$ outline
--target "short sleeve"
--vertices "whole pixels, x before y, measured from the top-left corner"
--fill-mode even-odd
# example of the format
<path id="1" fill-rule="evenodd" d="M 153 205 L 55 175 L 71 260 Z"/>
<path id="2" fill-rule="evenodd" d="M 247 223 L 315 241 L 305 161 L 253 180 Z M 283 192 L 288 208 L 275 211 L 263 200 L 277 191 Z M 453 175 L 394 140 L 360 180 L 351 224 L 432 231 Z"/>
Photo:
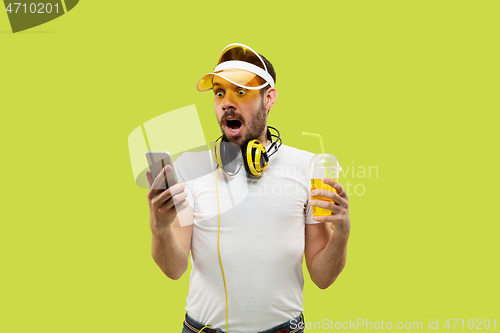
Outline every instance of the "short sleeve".
<path id="1" fill-rule="evenodd" d="M 312 208 L 313 207 L 306 203 L 305 210 L 305 223 L 308 224 L 315 224 L 322 223 L 314 220 L 313 219 Z"/>
<path id="2" fill-rule="evenodd" d="M 307 192 L 307 196 L 304 209 L 305 217 L 305 223 L 308 224 L 315 224 L 322 223 L 314 220 L 313 221 L 312 206 L 308 204 L 309 200 L 311 200 L 311 196 L 310 191 L 305 191 Z"/>

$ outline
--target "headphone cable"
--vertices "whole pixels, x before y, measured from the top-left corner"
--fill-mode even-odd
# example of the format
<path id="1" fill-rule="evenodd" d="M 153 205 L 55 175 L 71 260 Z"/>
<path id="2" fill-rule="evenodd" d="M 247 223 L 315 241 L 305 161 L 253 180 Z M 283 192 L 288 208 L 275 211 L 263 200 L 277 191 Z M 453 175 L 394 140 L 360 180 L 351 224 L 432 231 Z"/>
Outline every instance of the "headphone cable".
<path id="1" fill-rule="evenodd" d="M 218 217 L 218 227 L 217 244 L 219 260 L 221 266 L 224 284 L 226 301 L 226 332 L 229 333 L 228 330 L 228 305 L 227 288 L 226 284 L 224 271 L 221 258 L 219 245 L 220 225 L 220 216 L 219 199 L 218 195 L 217 178 L 217 168 L 216 166 L 215 173 L 216 195 L 217 195 Z M 207 325 L 200 329 L 198 332 L 199 333 L 205 328 L 212 328 L 211 326 Z"/>
<path id="2" fill-rule="evenodd" d="M 218 229 L 217 242 L 219 261 L 221 266 L 224 284 L 225 291 L 226 305 L 226 333 L 230 333 L 228 331 L 228 303 L 227 288 L 224 271 L 220 253 L 219 241 L 220 231 L 220 214 L 219 199 L 218 195 L 217 176 L 217 167 L 215 170 L 215 175 L 216 193 L 217 197 L 218 215 Z"/>

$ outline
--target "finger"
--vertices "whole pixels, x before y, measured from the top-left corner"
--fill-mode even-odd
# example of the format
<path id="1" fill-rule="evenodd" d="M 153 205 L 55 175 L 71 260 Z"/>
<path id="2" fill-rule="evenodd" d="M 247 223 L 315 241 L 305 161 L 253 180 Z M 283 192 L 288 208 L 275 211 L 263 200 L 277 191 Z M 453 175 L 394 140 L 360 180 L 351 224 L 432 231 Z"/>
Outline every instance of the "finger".
<path id="1" fill-rule="evenodd" d="M 316 216 L 312 219 L 318 222 L 330 222 L 337 223 L 342 221 L 343 220 L 343 216 L 339 214 L 332 214 L 334 215 L 320 216 Z"/>
<path id="2" fill-rule="evenodd" d="M 338 195 L 346 199 L 348 199 L 347 195 L 342 185 L 338 182 L 330 178 L 324 178 L 323 181 L 326 184 L 332 187 L 337 191 Z"/>
<path id="3" fill-rule="evenodd" d="M 173 196 L 172 199 L 173 204 L 176 205 L 181 202 L 188 197 L 188 194 L 186 190 L 183 190 L 183 191 Z"/>
<path id="4" fill-rule="evenodd" d="M 148 170 L 147 172 L 146 170 L 146 175 L 149 186 L 150 190 L 151 188 L 151 186 L 154 180 L 153 180 L 151 172 Z"/>
<path id="5" fill-rule="evenodd" d="M 184 191 L 185 189 L 185 184 L 183 183 L 177 183 L 165 191 L 158 197 L 158 201 L 161 202 L 165 202 L 169 200 L 171 198 Z"/>
<path id="6" fill-rule="evenodd" d="M 161 193 L 153 188 L 153 183 L 154 181 L 151 173 L 148 169 L 148 171 L 146 171 L 146 175 L 149 185 L 149 190 L 147 194 L 148 199 L 151 200 L 159 193 Z"/>
<path id="7" fill-rule="evenodd" d="M 340 212 L 343 208 L 340 206 L 335 204 L 330 201 L 318 200 L 310 200 L 309 203 L 312 207 L 313 206 L 326 209 L 331 211 L 334 213 Z"/>
<path id="8" fill-rule="evenodd" d="M 187 198 L 178 203 L 176 204 L 175 204 L 174 208 L 176 211 L 177 214 L 189 206 L 189 200 Z"/>
<path id="9" fill-rule="evenodd" d="M 171 171 L 171 167 L 172 166 L 168 165 L 167 166 L 163 168 L 161 172 L 157 175 L 153 183 L 152 188 L 160 190 L 164 190 L 166 188 L 167 180 L 166 182 L 167 176 L 167 174 Z"/>
<path id="10" fill-rule="evenodd" d="M 187 200 L 187 195 L 188 197 L 187 191 L 184 191 L 174 196 L 165 203 L 165 204 L 166 209 L 170 209 L 170 208 L 175 206 L 177 211 L 177 209 L 183 202 L 183 201 Z"/>
<path id="11" fill-rule="evenodd" d="M 311 192 L 312 196 L 317 196 L 327 198 L 333 201 L 338 205 L 345 206 L 345 200 L 342 198 L 336 193 L 332 191 L 316 189 Z"/>

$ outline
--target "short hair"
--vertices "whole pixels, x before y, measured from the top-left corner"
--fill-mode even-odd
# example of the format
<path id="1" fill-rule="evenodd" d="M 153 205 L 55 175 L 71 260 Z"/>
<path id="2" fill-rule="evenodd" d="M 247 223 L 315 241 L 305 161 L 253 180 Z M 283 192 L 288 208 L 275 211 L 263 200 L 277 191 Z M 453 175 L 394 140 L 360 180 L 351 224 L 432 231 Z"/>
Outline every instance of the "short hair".
<path id="1" fill-rule="evenodd" d="M 267 70 L 273 79 L 276 84 L 276 73 L 274 68 L 270 61 L 261 54 L 258 55 L 263 59 L 263 60 L 267 68 Z M 271 87 L 268 83 L 268 85 L 260 90 L 261 96 L 264 96 L 265 92 Z"/>

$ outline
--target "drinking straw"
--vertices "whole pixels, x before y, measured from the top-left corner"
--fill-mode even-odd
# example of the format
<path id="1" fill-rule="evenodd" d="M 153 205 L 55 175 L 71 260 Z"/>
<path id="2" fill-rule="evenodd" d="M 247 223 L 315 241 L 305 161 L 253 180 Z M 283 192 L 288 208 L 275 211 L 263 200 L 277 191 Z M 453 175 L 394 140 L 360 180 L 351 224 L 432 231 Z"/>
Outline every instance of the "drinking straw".
<path id="1" fill-rule="evenodd" d="M 322 136 L 320 134 L 316 134 L 307 132 L 302 132 L 302 135 L 304 135 L 319 138 L 321 151 L 321 152 L 324 157 L 325 151 Z"/>
<path id="2" fill-rule="evenodd" d="M 320 143 L 320 147 L 323 159 L 323 165 L 325 168 L 325 177 L 327 177 L 328 178 L 326 162 L 325 157 L 324 159 L 325 151 L 322 137 L 320 134 L 316 134 L 307 132 L 302 132 L 302 135 L 319 138 Z"/>

